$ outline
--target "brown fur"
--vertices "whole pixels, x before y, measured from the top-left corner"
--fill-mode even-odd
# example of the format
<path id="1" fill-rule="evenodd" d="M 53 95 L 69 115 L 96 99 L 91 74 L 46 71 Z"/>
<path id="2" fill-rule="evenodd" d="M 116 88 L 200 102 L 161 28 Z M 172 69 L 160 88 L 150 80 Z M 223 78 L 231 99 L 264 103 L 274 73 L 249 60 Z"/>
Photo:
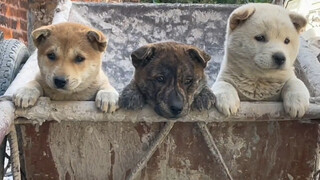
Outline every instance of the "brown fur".
<path id="1" fill-rule="evenodd" d="M 132 53 L 131 57 L 136 70 L 135 73 L 134 78 L 128 86 L 122 92 L 119 102 L 121 107 L 128 109 L 137 109 L 142 107 L 146 103 L 152 106 L 159 115 L 169 118 L 176 118 L 187 114 L 192 106 L 200 110 L 205 109 L 209 109 L 214 103 L 215 98 L 213 94 L 206 84 L 206 78 L 204 72 L 205 68 L 211 57 L 201 50 L 193 46 L 172 42 L 164 42 L 162 43 L 148 44 L 148 45 L 141 47 Z M 173 108 L 178 107 L 181 106 L 181 112 L 177 113 Z"/>
<path id="2" fill-rule="evenodd" d="M 23 88 L 18 90 L 14 96 L 15 104 L 20 107 L 26 107 L 33 106 L 37 100 L 39 96 L 47 96 L 54 100 L 96 100 L 97 107 L 106 112 L 114 112 L 117 108 L 118 93 L 110 84 L 107 77 L 101 69 L 103 52 L 105 51 L 107 44 L 107 40 L 103 33 L 83 25 L 72 23 L 63 23 L 61 24 L 46 26 L 39 28 L 32 32 L 32 37 L 35 45 L 38 49 L 38 63 L 40 71 L 35 80 L 30 82 Z M 66 80 L 60 88 L 57 82 L 57 78 Z"/>

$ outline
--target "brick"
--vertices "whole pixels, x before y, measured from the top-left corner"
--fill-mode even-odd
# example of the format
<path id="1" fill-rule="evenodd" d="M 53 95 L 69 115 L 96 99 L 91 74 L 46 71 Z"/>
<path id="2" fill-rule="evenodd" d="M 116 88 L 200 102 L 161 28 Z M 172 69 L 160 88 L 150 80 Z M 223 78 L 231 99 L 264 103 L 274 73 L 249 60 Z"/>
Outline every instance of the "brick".
<path id="1" fill-rule="evenodd" d="M 13 30 L 2 26 L 0 26 L 0 30 L 4 33 L 4 39 L 9 39 L 13 37 Z"/>
<path id="2" fill-rule="evenodd" d="M 18 8 L 19 0 L 6 0 L 6 1 L 7 4 L 11 4 L 13 6 L 17 6 Z"/>
<path id="3" fill-rule="evenodd" d="M 19 9 L 18 12 L 18 17 L 22 19 L 27 20 L 27 11 L 23 9 Z"/>
<path id="4" fill-rule="evenodd" d="M 28 1 L 29 0 L 24 0 L 26 1 L 23 0 L 21 1 L 20 2 L 20 6 L 21 8 L 28 9 L 29 4 Z"/>
<path id="5" fill-rule="evenodd" d="M 20 19 L 20 22 L 21 30 L 27 31 L 27 21 L 22 19 Z"/>
<path id="6" fill-rule="evenodd" d="M 18 39 L 21 37 L 22 37 L 22 33 L 17 31 L 13 30 L 13 38 Z"/>
<path id="7" fill-rule="evenodd" d="M 0 14 L 5 14 L 6 13 L 7 5 L 4 3 L 0 3 Z"/>
<path id="8" fill-rule="evenodd" d="M 0 14 L 0 25 L 5 26 L 6 26 L 7 17 L 3 16 L 5 15 Z"/>
<path id="9" fill-rule="evenodd" d="M 17 25 L 15 29 L 18 31 L 21 31 L 20 19 L 17 20 Z"/>
<path id="10" fill-rule="evenodd" d="M 17 25 L 17 20 L 7 17 L 6 17 L 2 15 L 0 15 L 0 24 L 4 26 L 9 27 L 13 29 L 16 29 Z"/>
<path id="11" fill-rule="evenodd" d="M 24 42 L 27 42 L 28 38 L 26 37 L 28 37 L 28 33 L 25 31 L 23 32 L 22 33 L 22 40 L 23 38 Z"/>
<path id="12" fill-rule="evenodd" d="M 27 19 L 27 11 L 26 9 L 13 6 L 9 5 L 11 6 L 7 6 L 6 9 L 6 11 L 5 16 L 8 17 L 13 17 L 18 18 Z"/>

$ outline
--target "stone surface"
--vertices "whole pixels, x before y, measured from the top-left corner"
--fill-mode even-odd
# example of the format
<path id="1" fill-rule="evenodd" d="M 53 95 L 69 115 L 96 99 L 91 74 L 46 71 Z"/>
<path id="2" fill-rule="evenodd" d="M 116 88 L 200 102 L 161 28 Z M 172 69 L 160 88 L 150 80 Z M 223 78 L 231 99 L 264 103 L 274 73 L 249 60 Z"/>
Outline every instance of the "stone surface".
<path id="1" fill-rule="evenodd" d="M 213 84 L 219 70 L 223 55 L 223 48 L 225 33 L 226 21 L 230 13 L 237 6 L 207 5 L 196 5 L 164 4 L 160 5 L 146 4 L 106 4 L 102 6 L 98 4 L 91 4 L 73 3 L 69 17 L 69 21 L 81 23 L 101 30 L 109 39 L 107 51 L 104 57 L 103 67 L 113 85 L 119 90 L 123 89 L 125 85 L 129 82 L 133 75 L 134 68 L 131 62 L 130 53 L 144 44 L 162 41 L 176 41 L 194 45 L 206 51 L 212 57 L 206 71 L 209 76 L 209 87 Z"/>

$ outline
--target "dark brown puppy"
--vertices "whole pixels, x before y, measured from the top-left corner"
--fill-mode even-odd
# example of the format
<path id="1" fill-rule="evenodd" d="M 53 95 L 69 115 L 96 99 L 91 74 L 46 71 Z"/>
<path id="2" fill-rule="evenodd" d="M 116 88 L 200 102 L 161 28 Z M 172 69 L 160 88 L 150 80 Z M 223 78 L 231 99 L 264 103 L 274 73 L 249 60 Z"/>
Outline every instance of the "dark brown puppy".
<path id="1" fill-rule="evenodd" d="M 204 73 L 204 70 L 211 57 L 203 51 L 194 46 L 182 44 L 174 42 L 163 42 L 161 43 L 156 43 L 143 46 L 136 50 L 131 54 L 132 62 L 135 68 L 135 72 L 134 79 L 123 90 L 119 100 L 120 107 L 133 110 L 140 109 L 147 103 L 154 109 L 156 113 L 167 118 L 177 118 L 186 115 L 189 111 L 191 107 L 197 108 L 199 110 L 208 109 L 214 106 L 215 97 L 211 90 L 207 87 L 206 77 Z"/>

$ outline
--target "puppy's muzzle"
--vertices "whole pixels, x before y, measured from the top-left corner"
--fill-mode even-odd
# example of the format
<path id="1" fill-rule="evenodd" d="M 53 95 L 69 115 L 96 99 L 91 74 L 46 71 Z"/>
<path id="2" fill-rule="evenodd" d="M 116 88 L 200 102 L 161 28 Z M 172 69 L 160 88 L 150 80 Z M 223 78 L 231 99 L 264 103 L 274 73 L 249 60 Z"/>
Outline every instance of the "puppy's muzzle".
<path id="1" fill-rule="evenodd" d="M 65 87 L 68 82 L 67 78 L 66 80 L 65 77 L 54 77 L 53 81 L 54 79 L 54 83 L 56 87 L 56 88 L 61 89 L 65 88 Z"/>
<path id="2" fill-rule="evenodd" d="M 174 116 L 178 116 L 182 111 L 184 106 L 183 99 L 180 94 L 174 91 L 170 93 L 169 97 L 168 104 L 170 111 Z"/>
<path id="3" fill-rule="evenodd" d="M 272 58 L 273 60 L 276 65 L 280 66 L 284 64 L 286 60 L 286 59 L 283 53 L 278 52 L 274 54 L 273 53 Z"/>

